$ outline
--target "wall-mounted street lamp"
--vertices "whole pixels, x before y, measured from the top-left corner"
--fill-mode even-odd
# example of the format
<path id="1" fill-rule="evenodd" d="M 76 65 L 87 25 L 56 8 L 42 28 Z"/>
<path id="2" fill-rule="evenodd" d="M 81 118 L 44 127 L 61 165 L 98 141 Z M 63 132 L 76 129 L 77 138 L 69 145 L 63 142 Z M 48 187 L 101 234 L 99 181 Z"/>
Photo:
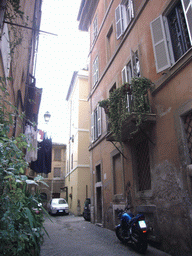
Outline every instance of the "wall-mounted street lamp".
<path id="1" fill-rule="evenodd" d="M 51 115 L 48 111 L 44 114 L 44 119 L 46 123 L 48 123 L 50 119 Z"/>

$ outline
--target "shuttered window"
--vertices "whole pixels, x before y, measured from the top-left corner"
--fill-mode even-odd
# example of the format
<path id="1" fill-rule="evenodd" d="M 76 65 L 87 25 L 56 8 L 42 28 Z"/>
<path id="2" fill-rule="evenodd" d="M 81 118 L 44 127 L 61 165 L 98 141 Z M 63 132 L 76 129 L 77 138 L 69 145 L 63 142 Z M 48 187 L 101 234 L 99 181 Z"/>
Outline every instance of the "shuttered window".
<path id="1" fill-rule="evenodd" d="M 170 62 L 168 49 L 165 32 L 162 15 L 157 18 L 151 22 L 150 27 L 151 25 L 151 30 L 153 46 L 154 53 L 156 66 L 157 73 L 162 71 L 171 66 Z"/>
<path id="2" fill-rule="evenodd" d="M 61 149 L 57 148 L 55 148 L 54 151 L 54 161 L 61 161 Z"/>
<path id="3" fill-rule="evenodd" d="M 98 27 L 97 16 L 96 16 L 93 22 L 93 42 L 94 42 L 97 36 L 98 32 Z"/>
<path id="4" fill-rule="evenodd" d="M 99 104 L 93 112 L 91 116 L 91 138 L 92 142 L 93 142 L 101 136 L 101 107 L 99 107 Z"/>
<path id="5" fill-rule="evenodd" d="M 121 36 L 123 32 L 123 28 L 122 15 L 122 6 L 120 5 L 116 8 L 115 13 L 116 25 L 116 29 L 117 39 Z"/>
<path id="6" fill-rule="evenodd" d="M 187 26 L 188 28 L 189 35 L 191 44 L 192 44 L 192 1 L 190 0 L 181 0 L 183 6 L 184 12 L 185 17 Z"/>
<path id="7" fill-rule="evenodd" d="M 58 178 L 61 177 L 61 168 L 57 168 L 59 167 L 55 168 L 54 169 L 54 178 Z"/>
<path id="8" fill-rule="evenodd" d="M 99 67 L 98 56 L 97 56 L 94 61 L 93 64 L 93 86 L 98 82 L 99 76 Z"/>
<path id="9" fill-rule="evenodd" d="M 125 31 L 127 27 L 131 21 L 134 17 L 133 1 L 132 0 L 128 0 L 123 4 L 118 5 L 118 6 L 115 11 L 116 28 L 116 32 L 117 38 L 118 40 Z"/>
<path id="10" fill-rule="evenodd" d="M 157 73 L 162 71 L 170 67 L 174 63 L 191 47 L 192 31 L 192 1 L 186 0 L 180 0 L 174 7 L 166 16 L 160 16 L 153 20 L 150 25 L 151 29 L 152 38 L 156 67 Z"/>

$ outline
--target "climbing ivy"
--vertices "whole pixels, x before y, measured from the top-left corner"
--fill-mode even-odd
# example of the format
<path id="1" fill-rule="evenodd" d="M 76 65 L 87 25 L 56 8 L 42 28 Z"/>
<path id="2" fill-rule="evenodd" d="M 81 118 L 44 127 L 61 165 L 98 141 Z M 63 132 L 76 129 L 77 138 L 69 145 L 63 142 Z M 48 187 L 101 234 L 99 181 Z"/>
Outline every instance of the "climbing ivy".
<path id="1" fill-rule="evenodd" d="M 115 140 L 121 143 L 122 135 L 122 127 L 128 117 L 133 113 L 136 115 L 136 126 L 139 127 L 146 113 L 150 113 L 150 107 L 148 99 L 148 90 L 152 87 L 152 83 L 149 79 L 140 77 L 138 78 L 133 78 L 130 84 L 125 84 L 117 89 L 111 93 L 108 99 L 105 99 L 99 102 L 99 106 L 104 108 L 107 115 L 108 115 L 110 126 L 110 130 L 114 136 Z M 128 96 L 132 98 L 130 107 L 128 112 L 127 99 Z"/>

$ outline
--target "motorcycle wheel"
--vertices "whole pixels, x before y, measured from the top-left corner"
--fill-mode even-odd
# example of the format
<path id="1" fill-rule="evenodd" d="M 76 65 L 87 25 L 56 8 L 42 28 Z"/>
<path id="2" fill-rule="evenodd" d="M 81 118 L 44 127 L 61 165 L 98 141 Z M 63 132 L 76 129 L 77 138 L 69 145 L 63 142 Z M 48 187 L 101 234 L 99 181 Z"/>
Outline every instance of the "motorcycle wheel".
<path id="1" fill-rule="evenodd" d="M 147 239 L 144 238 L 139 235 L 141 234 L 138 234 L 137 232 L 132 235 L 139 241 L 135 243 L 136 248 L 139 253 L 144 254 L 146 253 L 148 246 L 148 244 Z"/>
<path id="2" fill-rule="evenodd" d="M 125 243 L 129 240 L 127 239 L 123 236 L 123 231 L 121 225 L 118 225 L 115 230 L 117 238 L 122 242 Z"/>

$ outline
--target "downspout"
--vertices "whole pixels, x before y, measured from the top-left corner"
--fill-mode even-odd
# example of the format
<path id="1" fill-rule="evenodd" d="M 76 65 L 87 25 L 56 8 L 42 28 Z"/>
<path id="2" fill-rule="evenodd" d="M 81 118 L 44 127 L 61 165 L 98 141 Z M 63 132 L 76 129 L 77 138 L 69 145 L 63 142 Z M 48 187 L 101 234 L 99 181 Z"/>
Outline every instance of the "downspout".
<path id="1" fill-rule="evenodd" d="M 95 223 L 95 204 L 96 206 L 95 197 L 95 193 L 94 195 L 95 188 L 94 184 L 93 169 L 93 149 L 91 149 L 90 156 L 90 168 L 91 176 L 90 174 L 91 182 L 91 222 L 94 223 Z M 92 114 L 92 97 L 89 98 L 90 102 L 90 108 Z M 90 125 L 91 127 L 91 122 Z"/>

